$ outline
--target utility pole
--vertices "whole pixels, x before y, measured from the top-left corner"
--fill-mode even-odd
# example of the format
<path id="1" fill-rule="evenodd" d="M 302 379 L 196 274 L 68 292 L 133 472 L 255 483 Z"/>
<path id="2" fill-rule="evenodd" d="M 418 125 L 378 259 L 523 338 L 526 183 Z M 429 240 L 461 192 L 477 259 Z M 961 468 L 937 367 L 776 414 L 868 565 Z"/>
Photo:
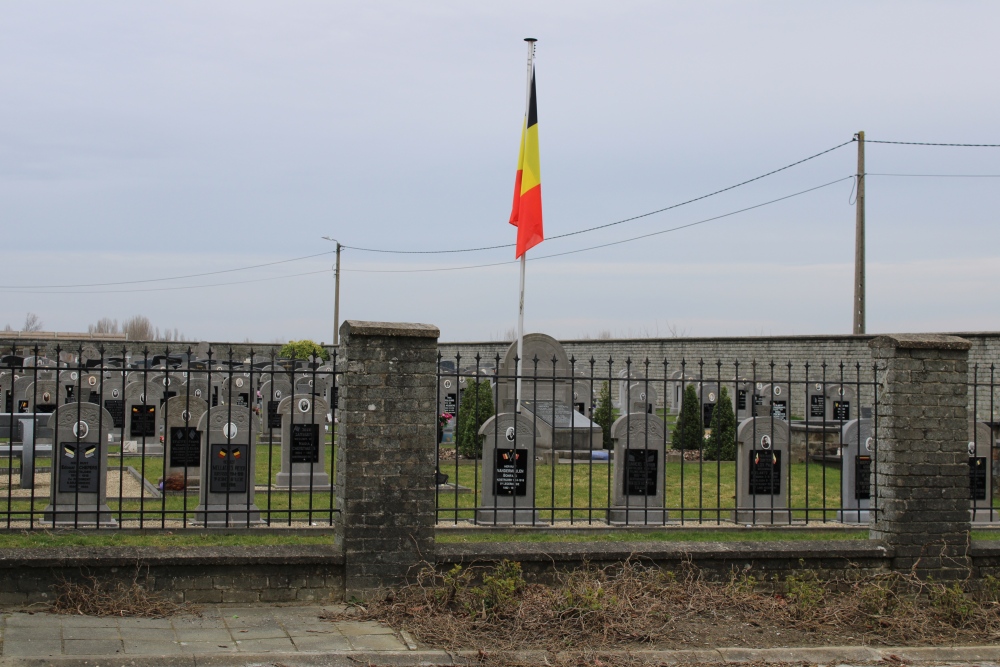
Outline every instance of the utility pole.
<path id="1" fill-rule="evenodd" d="M 865 281 L 865 169 L 864 146 L 864 131 L 859 131 L 856 136 L 858 148 L 856 215 L 855 271 L 853 321 L 853 334 L 864 334 L 866 330 Z"/>
<path id="2" fill-rule="evenodd" d="M 335 239 L 324 235 L 323 239 L 336 243 L 336 263 L 334 268 L 335 274 L 335 290 L 334 313 L 333 344 L 335 347 L 339 345 L 339 301 L 342 245 Z"/>

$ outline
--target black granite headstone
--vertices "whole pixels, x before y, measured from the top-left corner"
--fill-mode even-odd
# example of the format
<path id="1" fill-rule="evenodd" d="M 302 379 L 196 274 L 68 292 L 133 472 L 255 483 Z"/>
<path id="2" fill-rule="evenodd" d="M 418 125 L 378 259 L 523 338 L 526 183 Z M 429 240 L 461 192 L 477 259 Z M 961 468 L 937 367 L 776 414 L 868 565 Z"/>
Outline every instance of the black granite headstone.
<path id="1" fill-rule="evenodd" d="M 812 395 L 810 398 L 810 408 L 809 417 L 816 417 L 822 419 L 825 417 L 825 396 L 821 395 Z"/>
<path id="2" fill-rule="evenodd" d="M 503 449 L 497 448 L 495 452 L 494 469 L 494 496 L 524 496 L 527 492 L 527 467 L 528 451 L 524 449 Z"/>
<path id="3" fill-rule="evenodd" d="M 124 426 L 125 418 L 125 402 L 121 399 L 104 399 L 104 408 L 108 411 L 112 418 L 114 428 L 120 429 Z"/>
<path id="4" fill-rule="evenodd" d="M 771 406 L 771 416 L 777 419 L 787 420 L 787 402 L 782 400 L 783 401 L 772 401 Z"/>
<path id="5" fill-rule="evenodd" d="M 749 452 L 749 465 L 748 469 L 749 479 L 749 494 L 754 495 L 779 495 L 781 487 L 781 451 L 771 450 L 755 450 Z"/>
<path id="6" fill-rule="evenodd" d="M 854 497 L 858 500 L 869 500 L 871 496 L 870 487 L 871 480 L 870 479 L 872 459 L 870 455 L 857 455 L 855 458 L 855 482 Z"/>
<path id="7" fill-rule="evenodd" d="M 988 499 L 987 478 L 987 457 L 969 457 L 970 499 L 976 501 L 985 501 Z"/>
<path id="8" fill-rule="evenodd" d="M 657 469 L 658 451 L 654 450 L 632 449 L 625 450 L 624 485 L 625 495 L 655 496 L 657 492 Z"/>
<path id="9" fill-rule="evenodd" d="M 850 420 L 850 401 L 834 401 L 833 404 L 832 415 L 834 420 L 845 421 Z"/>
<path id="10" fill-rule="evenodd" d="M 267 406 L 267 425 L 269 429 L 281 429 L 281 416 L 278 412 L 279 401 L 268 401 Z"/>
<path id="11" fill-rule="evenodd" d="M 246 494 L 248 487 L 247 462 L 249 458 L 247 445 L 223 444 L 212 444 L 210 448 L 210 493 Z"/>
<path id="12" fill-rule="evenodd" d="M 200 467 L 200 454 L 201 432 L 192 426 L 170 427 L 170 467 L 187 468 Z"/>
<path id="13" fill-rule="evenodd" d="M 291 424 L 290 463 L 317 463 L 319 459 L 319 424 Z"/>
<path id="14" fill-rule="evenodd" d="M 99 493 L 100 462 L 101 456 L 99 443 L 61 443 L 59 461 L 59 493 Z"/>
<path id="15" fill-rule="evenodd" d="M 149 405 L 141 404 L 132 406 L 130 432 L 130 437 L 153 437 L 157 435 L 155 419 L 156 413 L 156 405 Z"/>

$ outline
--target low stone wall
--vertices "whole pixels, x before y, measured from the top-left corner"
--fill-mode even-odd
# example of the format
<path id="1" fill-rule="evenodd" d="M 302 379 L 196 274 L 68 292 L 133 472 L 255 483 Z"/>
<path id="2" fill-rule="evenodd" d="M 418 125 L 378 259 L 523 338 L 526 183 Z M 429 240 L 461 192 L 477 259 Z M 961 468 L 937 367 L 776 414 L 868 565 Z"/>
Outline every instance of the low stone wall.
<path id="1" fill-rule="evenodd" d="M 179 603 L 261 603 L 294 602 L 324 603 L 343 600 L 344 587 L 344 556 L 332 546 L 302 546 L 153 548 L 149 547 L 81 547 L 0 549 L 0 606 L 21 606 L 52 602 L 54 588 L 64 581 L 83 581 L 92 576 L 105 584 L 137 582 Z"/>

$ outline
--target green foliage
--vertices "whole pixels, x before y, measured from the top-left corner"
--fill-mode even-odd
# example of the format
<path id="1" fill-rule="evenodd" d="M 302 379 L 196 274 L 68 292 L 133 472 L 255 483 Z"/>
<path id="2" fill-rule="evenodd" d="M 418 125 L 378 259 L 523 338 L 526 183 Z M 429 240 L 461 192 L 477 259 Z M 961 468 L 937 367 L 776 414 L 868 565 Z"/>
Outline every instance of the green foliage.
<path id="1" fill-rule="evenodd" d="M 524 589 L 525 584 L 520 563 L 504 560 L 489 573 L 484 573 L 482 578 L 483 584 L 469 589 L 471 599 L 464 601 L 465 607 L 471 616 L 481 615 L 486 619 L 493 619 L 511 610 L 518 594 Z"/>
<path id="2" fill-rule="evenodd" d="M 792 614 L 799 618 L 807 618 L 819 609 L 824 601 L 826 591 L 814 572 L 806 571 L 799 574 L 789 575 L 785 581 L 785 589 L 787 597 L 792 604 Z M 800 560 L 800 564 L 804 566 L 804 561 Z"/>
<path id="3" fill-rule="evenodd" d="M 929 592 L 930 601 L 935 613 L 939 618 L 955 627 L 963 627 L 978 611 L 978 603 L 968 596 L 959 583 L 955 582 L 950 588 L 943 585 L 931 586 Z"/>
<path id="4" fill-rule="evenodd" d="M 603 437 L 603 445 L 604 449 L 612 449 L 611 427 L 613 420 L 613 415 L 611 399 L 610 387 L 608 382 L 604 382 L 601 387 L 597 402 L 597 406 L 593 414 L 593 422 L 602 429 Z"/>
<path id="5" fill-rule="evenodd" d="M 308 360 L 313 354 L 325 360 L 329 360 L 329 353 L 322 347 L 313 341 L 306 339 L 296 341 L 290 341 L 280 349 L 278 355 L 283 358 L 297 359 L 302 360 Z"/>
<path id="6" fill-rule="evenodd" d="M 456 444 L 459 454 L 468 457 L 480 457 L 482 453 L 483 436 L 479 436 L 479 429 L 487 420 L 495 414 L 495 409 L 492 391 L 489 380 L 484 380 L 480 382 L 470 379 L 467 387 L 462 395 L 457 417 L 456 432 Z"/>
<path id="7" fill-rule="evenodd" d="M 701 446 L 705 435 L 701 424 L 700 403 L 697 392 L 693 384 L 689 384 L 684 390 L 680 413 L 674 428 L 672 439 L 672 448 L 682 450 L 698 450 Z"/>
<path id="8" fill-rule="evenodd" d="M 714 409 L 710 426 L 711 434 L 706 444 L 703 455 L 706 460 L 718 460 L 735 461 L 737 448 L 736 441 L 736 433 L 737 425 L 727 387 L 723 386 Z"/>

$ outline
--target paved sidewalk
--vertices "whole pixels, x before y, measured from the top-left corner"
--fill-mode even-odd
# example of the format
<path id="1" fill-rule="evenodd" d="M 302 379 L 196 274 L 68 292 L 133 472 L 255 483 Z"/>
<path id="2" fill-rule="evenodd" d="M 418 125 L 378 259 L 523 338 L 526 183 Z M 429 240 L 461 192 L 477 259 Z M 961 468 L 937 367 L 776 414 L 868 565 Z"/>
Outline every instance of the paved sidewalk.
<path id="1" fill-rule="evenodd" d="M 372 666 L 415 667 L 476 664 L 479 651 L 447 651 L 419 649 L 408 635 L 374 622 L 347 621 L 331 622 L 319 618 L 326 611 L 340 611 L 343 606 L 305 607 L 205 607 L 200 616 L 185 614 L 166 619 L 117 618 L 57 615 L 42 611 L 34 613 L 10 612 L 0 615 L 1 650 L 0 667 L 38 667 L 82 665 L 89 667 L 288 667 Z M 656 650 L 608 651 L 652 664 L 732 665 L 743 663 L 786 663 L 836 665 L 940 665 L 1000 667 L 1000 646 L 920 648 L 826 647 L 772 649 L 711 648 L 694 650 Z M 514 657 L 527 664 L 550 665 L 554 655 L 540 651 L 520 651 Z"/>

